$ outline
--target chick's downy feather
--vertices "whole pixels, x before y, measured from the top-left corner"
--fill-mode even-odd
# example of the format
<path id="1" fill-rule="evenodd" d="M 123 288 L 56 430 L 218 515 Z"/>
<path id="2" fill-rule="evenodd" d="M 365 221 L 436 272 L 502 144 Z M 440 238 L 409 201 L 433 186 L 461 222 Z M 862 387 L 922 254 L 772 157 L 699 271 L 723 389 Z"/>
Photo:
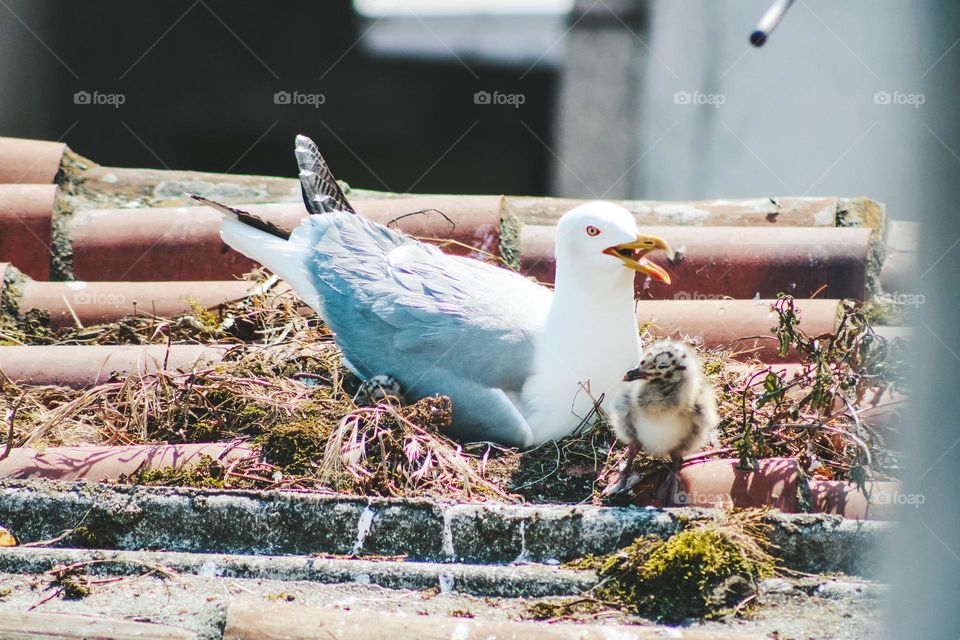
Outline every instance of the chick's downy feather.
<path id="1" fill-rule="evenodd" d="M 714 390 L 702 373 L 700 361 L 686 344 L 670 341 L 660 341 L 651 345 L 646 349 L 638 367 L 628 373 L 627 378 L 634 378 L 625 384 L 616 398 L 610 418 L 615 433 L 622 442 L 638 445 L 650 455 L 681 458 L 695 452 L 708 443 L 719 420 Z"/>

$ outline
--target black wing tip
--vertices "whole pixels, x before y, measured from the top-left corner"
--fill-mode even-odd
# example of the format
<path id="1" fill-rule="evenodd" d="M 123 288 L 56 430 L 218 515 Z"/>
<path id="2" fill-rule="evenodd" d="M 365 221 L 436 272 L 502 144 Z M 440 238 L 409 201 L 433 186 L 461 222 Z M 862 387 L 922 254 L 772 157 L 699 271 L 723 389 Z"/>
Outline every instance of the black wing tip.
<path id="1" fill-rule="evenodd" d="M 311 215 L 316 215 L 333 211 L 355 212 L 336 180 L 314 141 L 303 134 L 298 134 L 295 139 L 295 148 L 301 184 L 302 197 L 306 208 Z"/>
<path id="2" fill-rule="evenodd" d="M 267 233 L 284 240 L 289 240 L 292 231 L 280 227 L 274 223 L 263 219 L 259 216 L 249 212 L 214 201 L 199 195 L 187 193 L 187 195 L 194 200 L 212 208 L 224 215 L 230 216 L 243 224 Z"/>
<path id="3" fill-rule="evenodd" d="M 216 209 L 229 209 L 233 212 L 234 208 L 201 195 L 187 192 L 186 195 L 193 200 Z M 236 210 L 239 211 L 243 210 Z"/>
<path id="4" fill-rule="evenodd" d="M 201 204 L 219 211 L 222 213 L 229 213 L 235 216 L 239 214 L 244 214 L 245 212 L 197 194 L 191 193 L 184 194 L 193 200 Z"/>

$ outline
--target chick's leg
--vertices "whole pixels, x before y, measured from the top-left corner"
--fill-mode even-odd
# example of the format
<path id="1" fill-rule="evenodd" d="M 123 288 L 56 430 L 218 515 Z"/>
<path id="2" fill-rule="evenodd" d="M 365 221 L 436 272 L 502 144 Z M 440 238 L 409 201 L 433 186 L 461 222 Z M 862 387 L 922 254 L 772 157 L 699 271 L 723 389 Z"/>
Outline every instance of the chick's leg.
<path id="1" fill-rule="evenodd" d="M 667 476 L 660 489 L 661 504 L 665 507 L 677 506 L 676 501 L 676 497 L 677 491 L 680 487 L 679 474 L 682 466 L 683 456 L 672 452 L 670 456 L 671 461 Z M 686 502 L 685 497 L 680 497 L 681 504 Z"/>
<path id="2" fill-rule="evenodd" d="M 602 495 L 607 496 L 615 495 L 624 491 L 632 487 L 640 479 L 630 473 L 633 461 L 639 451 L 640 447 L 638 443 L 632 442 L 628 444 L 626 459 L 620 471 L 617 481 L 609 485 L 603 490 Z M 632 478 L 633 482 L 629 482 Z"/>

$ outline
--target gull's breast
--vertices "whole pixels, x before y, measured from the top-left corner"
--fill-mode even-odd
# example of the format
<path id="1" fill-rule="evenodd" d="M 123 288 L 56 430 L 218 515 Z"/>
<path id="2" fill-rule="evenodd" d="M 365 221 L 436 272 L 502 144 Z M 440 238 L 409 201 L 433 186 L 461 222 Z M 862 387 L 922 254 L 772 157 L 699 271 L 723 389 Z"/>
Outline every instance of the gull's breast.
<path id="1" fill-rule="evenodd" d="M 584 421 L 595 418 L 594 407 L 598 401 L 603 407 L 621 384 L 624 372 L 636 365 L 639 355 L 639 339 L 615 341 L 597 336 L 597 341 L 568 341 L 561 339 L 538 341 L 534 369 L 522 388 L 523 412 L 532 430 L 536 444 L 571 435 Z"/>

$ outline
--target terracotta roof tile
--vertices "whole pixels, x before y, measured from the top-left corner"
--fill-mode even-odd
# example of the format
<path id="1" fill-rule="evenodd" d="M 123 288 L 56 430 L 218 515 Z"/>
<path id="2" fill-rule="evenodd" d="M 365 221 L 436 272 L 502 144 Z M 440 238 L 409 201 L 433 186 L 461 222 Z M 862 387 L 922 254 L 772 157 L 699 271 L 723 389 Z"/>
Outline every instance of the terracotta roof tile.
<path id="1" fill-rule="evenodd" d="M 13 184 L 52 184 L 58 171 L 67 145 L 59 142 L 4 137 L 0 137 L 0 183 Z"/>

